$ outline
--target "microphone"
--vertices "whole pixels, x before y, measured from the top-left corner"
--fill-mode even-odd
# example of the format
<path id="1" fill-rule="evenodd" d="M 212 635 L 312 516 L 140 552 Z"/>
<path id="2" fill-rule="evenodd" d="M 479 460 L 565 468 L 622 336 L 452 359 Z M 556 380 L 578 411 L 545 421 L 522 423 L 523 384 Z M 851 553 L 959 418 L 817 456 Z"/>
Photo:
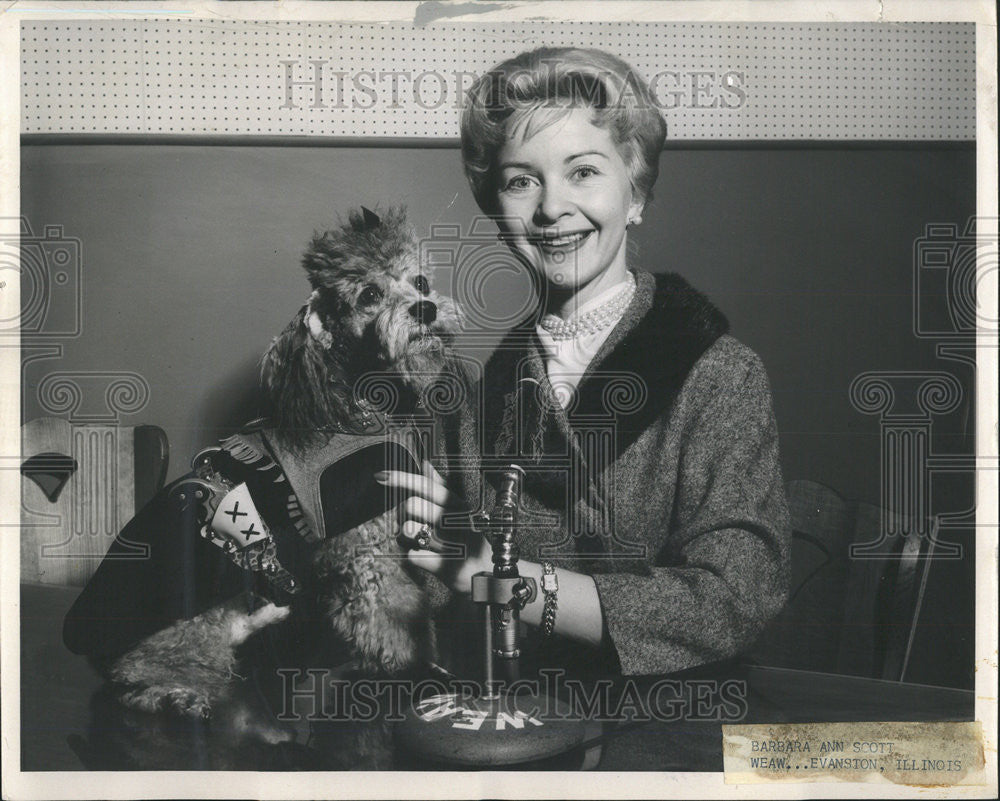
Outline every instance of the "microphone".
<path id="1" fill-rule="evenodd" d="M 519 679 L 519 610 L 536 596 L 537 588 L 534 581 L 521 579 L 518 569 L 519 549 L 516 537 L 517 516 L 525 471 L 515 464 L 510 464 L 501 474 L 495 504 L 489 519 L 490 542 L 492 549 L 493 574 L 478 574 L 473 580 L 473 601 L 487 604 L 486 648 L 485 661 L 487 678 L 486 687 L 488 693 L 493 693 L 492 664 L 494 656 L 501 660 L 505 679 L 510 683 Z"/>

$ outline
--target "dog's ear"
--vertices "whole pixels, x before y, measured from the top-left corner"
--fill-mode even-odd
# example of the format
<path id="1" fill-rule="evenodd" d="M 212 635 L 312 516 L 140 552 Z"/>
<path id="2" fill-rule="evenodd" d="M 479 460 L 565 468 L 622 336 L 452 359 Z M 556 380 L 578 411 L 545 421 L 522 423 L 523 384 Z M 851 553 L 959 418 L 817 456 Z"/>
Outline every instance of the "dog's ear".
<path id="1" fill-rule="evenodd" d="M 300 357 L 298 353 L 308 345 L 307 339 L 309 334 L 306 324 L 306 317 L 309 308 L 307 304 L 301 308 L 296 316 L 279 335 L 273 338 L 261 361 L 260 372 L 260 381 L 270 412 L 279 408 L 282 395 L 286 392 L 288 379 L 293 371 L 290 367 L 296 359 Z"/>
<path id="2" fill-rule="evenodd" d="M 272 342 L 261 361 L 261 384 L 267 407 L 266 412 L 279 436 L 292 445 L 304 445 L 313 440 L 318 433 L 337 423 L 347 405 L 347 397 L 340 397 L 345 381 L 339 380 L 336 347 L 325 347 L 310 330 L 310 306 L 302 307 L 294 319 Z"/>
<path id="3" fill-rule="evenodd" d="M 307 272 L 311 285 L 314 289 L 324 284 L 322 278 L 324 273 L 332 275 L 339 269 L 345 257 L 341 243 L 333 231 L 328 231 L 323 233 L 315 232 L 309 245 L 302 257 L 302 265 Z"/>
<path id="4" fill-rule="evenodd" d="M 348 216 L 349 224 L 354 231 L 363 232 L 369 231 L 380 227 L 382 223 L 380 216 L 371 210 L 362 206 L 360 213 L 356 210 L 351 210 Z"/>

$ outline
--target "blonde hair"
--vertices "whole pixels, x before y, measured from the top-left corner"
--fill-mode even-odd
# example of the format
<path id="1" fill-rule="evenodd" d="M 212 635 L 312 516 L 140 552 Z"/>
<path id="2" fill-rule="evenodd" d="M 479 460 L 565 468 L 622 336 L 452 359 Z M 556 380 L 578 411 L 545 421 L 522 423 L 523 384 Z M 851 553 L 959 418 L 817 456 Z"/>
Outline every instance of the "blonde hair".
<path id="1" fill-rule="evenodd" d="M 666 124 L 644 79 L 625 61 L 601 50 L 565 47 L 544 47 L 523 53 L 499 64 L 478 79 L 469 90 L 461 122 L 461 138 L 464 169 L 478 205 L 487 214 L 495 213 L 497 188 L 495 165 L 498 152 L 510 136 L 521 133 L 526 139 L 562 118 L 574 108 L 586 106 L 593 110 L 593 124 L 609 131 L 625 163 L 636 199 L 644 203 L 650 200 L 659 169 L 659 158 L 666 136 Z"/>

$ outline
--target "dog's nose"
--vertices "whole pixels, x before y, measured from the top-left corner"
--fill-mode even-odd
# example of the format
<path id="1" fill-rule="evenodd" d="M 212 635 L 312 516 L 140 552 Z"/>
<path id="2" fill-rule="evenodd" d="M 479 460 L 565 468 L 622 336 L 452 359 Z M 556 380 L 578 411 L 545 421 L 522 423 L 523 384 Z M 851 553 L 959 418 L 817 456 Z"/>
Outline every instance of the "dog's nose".
<path id="1" fill-rule="evenodd" d="M 435 303 L 428 300 L 422 300 L 413 304 L 409 309 L 410 315 L 422 324 L 429 324 L 435 321 L 437 310 Z"/>

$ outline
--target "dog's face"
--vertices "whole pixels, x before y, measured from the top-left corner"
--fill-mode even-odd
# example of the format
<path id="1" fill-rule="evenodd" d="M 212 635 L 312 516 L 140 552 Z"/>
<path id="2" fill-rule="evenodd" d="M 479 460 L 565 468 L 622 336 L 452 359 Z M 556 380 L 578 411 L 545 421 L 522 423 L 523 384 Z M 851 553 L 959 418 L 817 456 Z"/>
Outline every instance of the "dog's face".
<path id="1" fill-rule="evenodd" d="M 314 289 L 304 321 L 314 339 L 323 346 L 351 352 L 353 361 L 367 371 L 382 369 L 398 373 L 415 387 L 426 383 L 425 372 L 436 374 L 460 324 L 459 312 L 454 302 L 431 287 L 431 276 L 420 264 L 418 239 L 402 208 L 393 208 L 378 216 L 367 210 L 352 213 L 346 226 L 315 236 L 303 259 Z"/>
<path id="2" fill-rule="evenodd" d="M 357 399 L 362 377 L 382 373 L 393 383 L 402 383 L 417 400 L 433 385 L 453 357 L 450 346 L 461 324 L 458 306 L 430 286 L 431 276 L 420 266 L 419 241 L 402 208 L 392 208 L 379 216 L 367 210 L 352 212 L 346 225 L 315 235 L 302 260 L 313 288 L 309 301 L 283 333 L 274 339 L 263 359 L 261 377 L 274 427 L 291 441 L 306 442 L 312 431 L 323 430 L 350 417 L 351 404 Z"/>

